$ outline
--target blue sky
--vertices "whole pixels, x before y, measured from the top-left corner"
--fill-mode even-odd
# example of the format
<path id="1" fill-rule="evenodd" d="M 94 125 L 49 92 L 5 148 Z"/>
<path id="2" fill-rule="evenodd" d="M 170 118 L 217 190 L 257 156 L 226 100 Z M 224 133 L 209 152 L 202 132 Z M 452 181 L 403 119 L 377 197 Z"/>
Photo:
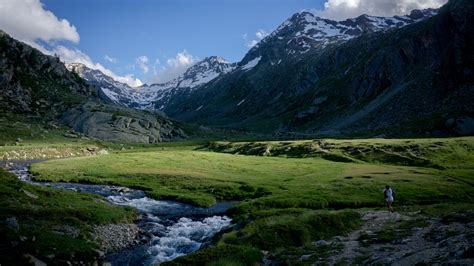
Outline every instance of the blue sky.
<path id="1" fill-rule="evenodd" d="M 221 56 L 232 62 L 239 61 L 249 49 L 248 43 L 257 39 L 255 35 L 257 31 L 271 32 L 282 22 L 293 14 L 304 9 L 322 9 L 324 0 L 164 0 L 160 1 L 144 0 L 137 1 L 129 0 L 42 0 L 45 9 L 51 11 L 60 19 L 66 19 L 77 28 L 80 38 L 79 43 L 75 45 L 95 61 L 100 63 L 120 75 L 132 73 L 144 81 L 150 80 L 155 75 L 152 66 L 159 72 L 160 67 L 166 67 L 166 63 L 169 58 L 173 58 L 180 52 L 187 51 L 188 55 L 201 59 L 213 55 Z M 146 73 L 136 65 L 136 57 L 147 56 L 149 69 Z M 114 63 L 105 59 L 105 54 L 110 58 Z"/>
<path id="2" fill-rule="evenodd" d="M 448 0 L 0 0 L 0 28 L 15 38 L 25 42 L 47 54 L 57 54 L 66 63 L 78 62 L 99 70 L 119 81 L 124 82 L 132 86 L 138 86 L 144 82 L 148 83 L 163 82 L 182 74 L 189 66 L 206 57 L 215 55 L 224 57 L 231 62 L 238 62 L 251 47 L 295 13 L 304 10 L 310 10 L 323 17 L 339 20 L 358 16 L 365 13 L 372 15 L 386 16 L 408 14 L 411 10 L 440 6 Z"/>

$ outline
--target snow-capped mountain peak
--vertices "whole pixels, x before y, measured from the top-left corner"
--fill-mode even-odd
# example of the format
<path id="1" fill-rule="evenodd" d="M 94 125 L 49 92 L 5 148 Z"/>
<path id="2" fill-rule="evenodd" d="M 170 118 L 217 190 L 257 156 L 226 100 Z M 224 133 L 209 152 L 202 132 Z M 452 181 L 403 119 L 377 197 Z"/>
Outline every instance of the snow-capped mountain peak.
<path id="1" fill-rule="evenodd" d="M 178 84 L 178 87 L 183 88 L 195 88 L 212 80 L 223 74 L 227 73 L 231 71 L 235 68 L 235 65 L 228 62 L 221 57 L 213 56 L 212 57 L 208 57 L 192 66 L 180 77 L 181 79 Z"/>
<path id="2" fill-rule="evenodd" d="M 303 54 L 314 48 L 323 48 L 330 44 L 348 40 L 359 36 L 365 33 L 368 33 L 402 27 L 424 20 L 438 13 L 436 9 L 427 9 L 425 10 L 414 10 L 408 15 L 402 16 L 384 17 L 372 16 L 364 14 L 358 17 L 341 21 L 336 21 L 319 17 L 317 13 L 307 11 L 303 11 L 295 14 L 284 22 L 273 32 L 254 47 L 250 52 L 259 48 L 266 43 L 279 43 L 286 48 L 288 54 L 291 55 Z"/>
<path id="3" fill-rule="evenodd" d="M 156 90 L 160 90 L 172 88 L 185 88 L 194 89 L 198 87 L 211 81 L 221 75 L 227 73 L 231 71 L 235 68 L 236 64 L 230 63 L 221 57 L 216 56 L 212 56 L 204 59 L 198 62 L 187 69 L 185 73 L 178 77 L 170 81 L 165 83 L 155 84 L 148 86 Z"/>

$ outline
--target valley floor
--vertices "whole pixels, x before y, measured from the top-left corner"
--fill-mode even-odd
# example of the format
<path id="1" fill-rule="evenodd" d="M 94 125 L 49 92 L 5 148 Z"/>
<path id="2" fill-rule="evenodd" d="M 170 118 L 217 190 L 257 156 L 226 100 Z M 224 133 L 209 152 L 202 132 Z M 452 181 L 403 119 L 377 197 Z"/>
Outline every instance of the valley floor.
<path id="1" fill-rule="evenodd" d="M 219 201 L 234 201 L 238 203 L 228 211 L 235 224 L 233 228 L 215 237 L 214 245 L 170 262 L 175 265 L 244 265 L 272 263 L 297 265 L 349 263 L 353 264 L 394 263 L 408 264 L 446 262 L 472 264 L 474 241 L 473 228 L 474 194 L 474 137 L 463 138 L 422 139 L 311 140 L 301 141 L 181 143 L 166 143 L 149 146 L 143 146 L 97 143 L 94 151 L 103 150 L 107 152 L 91 152 L 87 148 L 89 141 L 78 141 L 77 147 L 84 147 L 92 156 L 43 161 L 30 166 L 35 180 L 42 181 L 89 183 L 123 186 L 143 190 L 150 197 L 157 199 L 170 199 L 207 208 Z M 388 184 L 396 190 L 395 208 L 397 212 L 391 215 L 384 211 L 383 188 Z M 20 153 L 26 149 L 32 149 L 36 144 L 18 145 L 0 147 L 4 154 Z M 3 204 L 4 211 L 1 218 L 18 217 L 22 215 L 14 212 L 16 201 L 8 201 Z"/>

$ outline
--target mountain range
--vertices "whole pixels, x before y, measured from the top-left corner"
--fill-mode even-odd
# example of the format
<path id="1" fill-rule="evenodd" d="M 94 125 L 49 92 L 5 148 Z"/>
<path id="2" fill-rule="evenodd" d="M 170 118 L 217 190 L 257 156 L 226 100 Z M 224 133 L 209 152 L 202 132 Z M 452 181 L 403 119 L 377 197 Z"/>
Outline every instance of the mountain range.
<path id="1" fill-rule="evenodd" d="M 198 62 L 185 71 L 186 72 L 174 79 L 165 83 L 148 85 L 146 84 L 136 88 L 131 87 L 125 83 L 121 83 L 106 75 L 100 71 L 89 68 L 83 64 L 77 63 L 66 64 L 67 68 L 86 80 L 89 84 L 97 86 L 109 101 L 131 108 L 148 109 L 155 109 L 159 110 L 164 108 L 168 101 L 174 97 L 178 97 L 184 93 L 189 93 L 199 87 L 204 85 L 222 75 L 231 72 L 236 66 L 236 64 L 229 63 L 224 58 L 213 56 Z"/>
<path id="2" fill-rule="evenodd" d="M 158 115 L 167 121 L 166 115 L 176 120 L 194 124 L 256 132 L 281 136 L 297 136 L 332 135 L 357 136 L 468 135 L 474 133 L 474 50 L 474 3 L 466 0 L 452 0 L 440 9 L 415 10 L 406 16 L 380 17 L 365 15 L 342 21 L 335 21 L 318 17 L 315 13 L 305 11 L 295 14 L 285 21 L 274 31 L 249 50 L 240 62 L 230 63 L 218 56 L 208 57 L 192 66 L 182 75 L 165 83 L 146 85 L 135 88 L 116 81 L 101 72 L 76 63 L 66 65 L 67 69 L 79 76 L 65 74 L 61 67 L 59 76 L 67 76 L 60 83 L 70 87 L 69 80 L 74 79 L 73 91 L 83 91 L 80 97 L 91 97 L 105 105 L 135 113 L 135 118 L 142 112 Z M 56 115 L 67 110 L 66 114 L 75 113 L 74 119 L 61 118 L 62 122 L 80 131 L 84 131 L 80 117 L 84 118 L 84 110 L 79 111 L 77 107 L 62 108 Z M 12 87 L 7 98 L 20 92 Z M 100 118 L 89 119 L 89 125 Z M 103 129 L 99 135 L 107 135 Z M 160 139 L 153 137 L 150 142 Z"/>
<path id="3" fill-rule="evenodd" d="M 353 134 L 414 135 L 425 134 L 436 135 L 472 133 L 472 78 L 464 73 L 472 73 L 472 52 L 462 47 L 471 44 L 474 33 L 471 27 L 465 26 L 472 22 L 472 4 L 462 1 L 452 1 L 440 9 L 414 10 L 407 16 L 380 17 L 365 15 L 339 22 L 318 17 L 314 13 L 305 11 L 293 15 L 248 52 L 240 62 L 231 64 L 218 57 L 209 57 L 193 66 L 181 76 L 165 84 L 146 85 L 138 88 L 131 88 L 123 84 L 109 88 L 107 82 L 102 85 L 104 93 L 116 102 L 130 107 L 160 110 L 172 117 L 183 121 L 212 126 L 225 127 L 277 134 L 300 134 L 321 135 Z M 461 58 L 461 62 L 456 62 L 455 55 Z"/>
<path id="4" fill-rule="evenodd" d="M 329 45 L 343 42 L 363 34 L 388 29 L 394 27 L 402 27 L 433 16 L 438 11 L 431 9 L 425 10 L 413 10 L 409 16 L 397 16 L 388 18 L 363 15 L 357 18 L 338 22 L 318 17 L 313 13 L 305 11 L 296 14 L 282 24 L 269 36 L 256 45 L 244 58 L 241 62 L 231 64 L 221 57 L 214 56 L 208 57 L 192 66 L 183 74 L 168 82 L 160 84 L 144 85 L 137 88 L 132 88 L 126 84 L 115 81 L 98 70 L 91 69 L 80 63 L 72 63 L 67 65 L 68 69 L 75 72 L 92 84 L 98 86 L 107 97 L 114 102 L 133 108 L 152 109 L 164 109 L 172 98 L 179 97 L 192 91 L 198 87 L 203 87 L 221 75 L 226 74 L 235 70 L 249 71 L 259 64 L 263 53 L 266 60 L 270 59 L 270 65 L 278 65 L 288 56 L 301 59 L 303 54 L 313 49 L 322 49 Z"/>

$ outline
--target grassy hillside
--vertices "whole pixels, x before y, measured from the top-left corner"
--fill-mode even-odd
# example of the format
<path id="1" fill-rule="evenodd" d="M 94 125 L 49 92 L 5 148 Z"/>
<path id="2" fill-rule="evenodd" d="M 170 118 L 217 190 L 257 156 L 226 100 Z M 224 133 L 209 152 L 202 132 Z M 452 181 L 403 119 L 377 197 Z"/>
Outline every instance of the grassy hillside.
<path id="1" fill-rule="evenodd" d="M 31 185 L 26 184 L 13 175 L 0 168 L 0 231 L 0 263 L 7 265 L 19 265 L 23 254 L 31 254 L 38 257 L 47 262 L 65 263 L 70 260 L 83 261 L 92 261 L 101 255 L 97 252 L 99 244 L 94 241 L 91 234 L 93 225 L 114 223 L 133 222 L 136 214 L 134 210 L 111 205 L 97 196 L 69 191 Z"/>
<path id="2" fill-rule="evenodd" d="M 47 161 L 31 165 L 37 180 L 115 184 L 143 189 L 153 198 L 172 199 L 207 207 L 218 201 L 231 200 L 239 201 L 229 212 L 238 223 L 236 228 L 221 238 L 218 247 L 196 253 L 175 263 L 186 263 L 186 259 L 205 260 L 221 260 L 221 256 L 215 255 L 236 252 L 232 260 L 239 261 L 242 254 L 252 258 L 258 258 L 254 250 L 268 250 L 276 254 L 287 253 L 296 248 L 295 252 L 313 241 L 349 232 L 360 224 L 360 217 L 357 210 L 361 208 L 384 208 L 382 190 L 387 183 L 397 191 L 395 208 L 399 210 L 416 210 L 419 205 L 437 215 L 454 210 L 473 208 L 474 160 L 473 155 L 474 137 L 465 138 L 388 140 L 384 139 L 350 140 L 333 140 L 270 142 L 218 142 L 203 146 L 183 143 L 160 145 L 149 148 L 115 152 L 107 155 Z"/>

